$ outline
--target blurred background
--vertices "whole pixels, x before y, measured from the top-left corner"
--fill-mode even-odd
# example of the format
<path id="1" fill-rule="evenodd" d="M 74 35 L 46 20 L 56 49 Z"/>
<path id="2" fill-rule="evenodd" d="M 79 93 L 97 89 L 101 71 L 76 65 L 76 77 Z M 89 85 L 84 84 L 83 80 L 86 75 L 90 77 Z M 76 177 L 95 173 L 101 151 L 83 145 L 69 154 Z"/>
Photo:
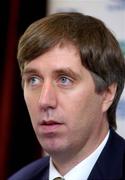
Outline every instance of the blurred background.
<path id="1" fill-rule="evenodd" d="M 1 41 L 0 46 L 0 73 L 2 81 L 0 91 L 1 96 L 0 103 L 1 103 L 0 114 L 1 119 L 0 122 L 0 180 L 6 180 L 8 176 L 9 176 L 22 167 L 27 164 L 43 155 L 40 145 L 37 141 L 31 125 L 30 120 L 25 103 L 23 97 L 23 92 L 21 86 L 21 79 L 16 57 L 17 49 L 17 45 L 19 38 L 30 24 L 36 20 L 41 18 L 47 15 L 55 12 L 68 11 L 76 11 L 95 16 L 103 20 L 105 23 L 111 30 L 118 39 L 125 56 L 125 0 L 47 0 L 5 0 L 1 0 L 0 13 L 0 37 Z M 121 98 L 118 108 L 117 113 L 118 132 L 121 136 L 125 137 L 125 91 L 124 91 Z"/>

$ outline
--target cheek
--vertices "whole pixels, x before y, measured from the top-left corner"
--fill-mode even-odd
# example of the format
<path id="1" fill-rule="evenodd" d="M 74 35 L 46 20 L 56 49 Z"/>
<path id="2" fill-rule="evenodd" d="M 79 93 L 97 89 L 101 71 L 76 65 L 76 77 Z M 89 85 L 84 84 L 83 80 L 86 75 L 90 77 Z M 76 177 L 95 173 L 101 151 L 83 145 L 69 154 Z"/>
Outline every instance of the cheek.
<path id="1" fill-rule="evenodd" d="M 36 121 L 37 123 L 36 119 L 38 118 L 37 115 L 38 115 L 36 107 L 36 102 L 33 97 L 28 95 L 29 96 L 24 95 L 25 100 L 27 108 L 29 113 L 32 126 L 35 132 L 36 132 Z"/>
<path id="2" fill-rule="evenodd" d="M 67 124 L 69 127 L 70 128 L 77 129 L 81 121 L 83 121 L 85 112 L 85 109 L 87 105 L 86 104 L 86 98 L 83 97 L 83 93 L 72 93 L 74 94 L 70 94 L 64 101 L 64 98 L 62 99 L 63 101 L 62 100 L 63 104 L 62 102 L 63 109 L 62 107 L 63 111 L 63 114 L 66 120 Z"/>
<path id="3" fill-rule="evenodd" d="M 89 124 L 91 120 L 92 122 L 97 115 L 98 117 L 100 113 L 101 115 L 101 107 L 102 101 L 99 95 L 94 94 L 96 93 L 90 92 L 85 92 L 85 91 L 83 92 L 75 93 L 71 96 L 66 99 L 67 101 L 66 103 L 67 105 L 65 109 L 65 113 L 66 111 L 69 117 L 70 117 L 71 121 L 74 120 L 76 124 L 78 120 L 80 123 L 81 121 L 81 124 L 87 123 Z M 84 123 L 83 122 L 84 120 Z"/>
<path id="4" fill-rule="evenodd" d="M 30 116 L 33 116 L 34 112 L 35 113 L 37 105 L 37 102 L 36 97 L 35 97 L 29 93 L 24 92 L 24 97 L 28 111 L 29 111 Z"/>
<path id="5" fill-rule="evenodd" d="M 64 110 L 67 110 L 68 109 L 71 114 L 77 114 L 78 111 L 81 111 L 81 109 L 84 110 L 84 109 L 88 103 L 88 99 L 89 99 L 85 92 L 77 91 L 79 92 L 73 92 L 69 94 L 66 98 L 62 98 L 63 102 L 63 105 L 67 108 Z"/>

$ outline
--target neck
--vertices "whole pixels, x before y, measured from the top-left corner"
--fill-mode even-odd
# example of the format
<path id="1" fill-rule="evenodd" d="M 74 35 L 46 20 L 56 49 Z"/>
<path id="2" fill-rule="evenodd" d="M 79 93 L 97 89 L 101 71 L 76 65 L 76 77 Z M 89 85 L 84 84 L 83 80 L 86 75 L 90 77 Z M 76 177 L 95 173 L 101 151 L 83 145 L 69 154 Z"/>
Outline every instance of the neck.
<path id="1" fill-rule="evenodd" d="M 107 125 L 102 131 L 101 129 L 99 130 L 103 133 L 99 134 L 101 135 L 97 134 L 98 139 L 94 138 L 89 142 L 87 142 L 87 143 L 82 149 L 75 151 L 73 150 L 75 149 L 71 149 L 68 151 L 60 153 L 61 152 L 54 154 L 56 155 L 52 155 L 53 162 L 56 168 L 60 173 L 63 176 L 68 172 L 74 167 L 89 156 L 91 154 L 95 151 L 102 142 L 106 136 L 109 130 L 109 126 Z"/>

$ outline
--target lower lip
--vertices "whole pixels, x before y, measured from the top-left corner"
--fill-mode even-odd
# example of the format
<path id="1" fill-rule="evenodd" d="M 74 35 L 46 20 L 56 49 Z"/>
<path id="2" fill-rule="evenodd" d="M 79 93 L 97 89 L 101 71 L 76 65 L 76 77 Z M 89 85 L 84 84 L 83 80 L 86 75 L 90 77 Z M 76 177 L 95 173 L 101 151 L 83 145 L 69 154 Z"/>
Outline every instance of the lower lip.
<path id="1" fill-rule="evenodd" d="M 40 125 L 39 127 L 40 129 L 39 130 L 43 133 L 53 133 L 57 131 L 62 125 L 63 124 L 54 124 L 50 125 Z"/>

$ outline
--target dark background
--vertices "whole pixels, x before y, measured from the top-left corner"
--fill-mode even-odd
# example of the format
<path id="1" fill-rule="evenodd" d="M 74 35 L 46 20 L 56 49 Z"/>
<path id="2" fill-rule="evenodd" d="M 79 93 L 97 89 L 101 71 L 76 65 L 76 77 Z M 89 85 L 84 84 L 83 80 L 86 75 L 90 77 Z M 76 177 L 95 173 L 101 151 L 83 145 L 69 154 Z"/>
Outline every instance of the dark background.
<path id="1" fill-rule="evenodd" d="M 32 128 L 30 120 L 23 97 L 23 92 L 21 88 L 21 80 L 20 73 L 16 57 L 17 49 L 17 45 L 19 38 L 28 26 L 34 21 L 42 17 L 46 16 L 47 0 L 1 0 L 0 11 L 0 75 L 1 79 L 0 98 L 0 104 L 1 102 L 0 109 L 0 180 L 6 180 L 8 176 L 12 174 L 23 166 L 38 158 L 42 155 L 42 150 L 36 138 Z"/>

